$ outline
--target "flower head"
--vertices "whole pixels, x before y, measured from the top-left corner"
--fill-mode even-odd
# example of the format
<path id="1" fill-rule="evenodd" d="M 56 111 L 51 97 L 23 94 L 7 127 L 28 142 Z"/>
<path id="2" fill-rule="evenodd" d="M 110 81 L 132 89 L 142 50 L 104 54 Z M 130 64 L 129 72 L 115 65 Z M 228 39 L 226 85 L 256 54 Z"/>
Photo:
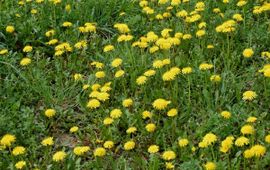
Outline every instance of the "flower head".
<path id="1" fill-rule="evenodd" d="M 7 147 L 12 146 L 10 145 L 16 141 L 16 137 L 15 136 L 10 134 L 8 134 L 4 135 L 1 139 L 0 144 L 4 146 L 9 146 Z"/>
<path id="2" fill-rule="evenodd" d="M 183 147 L 187 146 L 189 142 L 188 139 L 180 139 L 178 142 L 179 147 Z"/>
<path id="3" fill-rule="evenodd" d="M 60 151 L 56 152 L 53 156 L 53 161 L 57 162 L 62 161 L 64 160 L 67 155 L 64 151 Z"/>
<path id="4" fill-rule="evenodd" d="M 41 143 L 43 146 L 52 146 L 54 144 L 53 137 L 48 137 L 44 139 L 43 139 Z"/>
<path id="5" fill-rule="evenodd" d="M 168 161 L 171 160 L 175 159 L 176 157 L 176 155 L 174 151 L 168 150 L 169 151 L 164 151 L 162 155 L 162 157 L 163 159 Z"/>
<path id="6" fill-rule="evenodd" d="M 94 152 L 94 156 L 98 157 L 102 157 L 106 155 L 106 151 L 103 147 L 99 147 L 97 148 L 96 148 Z"/>
<path id="7" fill-rule="evenodd" d="M 148 147 L 148 152 L 152 154 L 155 153 L 157 153 L 159 150 L 159 146 L 155 145 L 152 145 Z"/>
<path id="8" fill-rule="evenodd" d="M 164 110 L 167 106 L 167 105 L 171 103 L 171 101 L 168 101 L 164 99 L 159 98 L 161 99 L 156 99 L 152 104 L 153 107 L 158 110 Z"/>
<path id="9" fill-rule="evenodd" d="M 245 91 L 243 94 L 243 95 L 242 99 L 246 101 L 250 101 L 254 100 L 257 96 L 256 92 L 252 91 Z"/>
<path id="10" fill-rule="evenodd" d="M 53 109 L 47 109 L 45 112 L 45 116 L 47 116 L 49 118 L 53 117 L 56 113 L 57 112 Z"/>
<path id="11" fill-rule="evenodd" d="M 103 145 L 104 148 L 109 149 L 113 148 L 114 146 L 114 142 L 112 141 L 105 141 Z"/>
<path id="12" fill-rule="evenodd" d="M 207 162 L 204 166 L 206 170 L 215 170 L 216 168 L 216 164 L 213 162 Z"/>
<path id="13" fill-rule="evenodd" d="M 253 56 L 254 52 L 252 49 L 253 48 L 248 48 L 243 51 L 243 55 L 245 58 L 249 58 Z"/>
<path id="14" fill-rule="evenodd" d="M 245 135 L 246 134 L 254 134 L 255 130 L 254 130 L 253 126 L 249 125 L 244 125 L 241 129 L 241 133 Z"/>
<path id="15" fill-rule="evenodd" d="M 74 154 L 79 156 L 83 155 L 90 150 L 90 147 L 88 146 L 77 146 L 79 147 L 75 147 L 73 150 Z"/>
<path id="16" fill-rule="evenodd" d="M 127 150 L 131 150 L 135 148 L 135 142 L 133 141 L 129 141 L 124 144 L 124 149 Z"/>
<path id="17" fill-rule="evenodd" d="M 15 164 L 16 169 L 24 169 L 22 168 L 26 166 L 26 162 L 24 161 L 20 161 Z"/>
<path id="18" fill-rule="evenodd" d="M 25 153 L 25 148 L 21 146 L 19 146 L 15 147 L 12 151 L 12 154 L 15 156 L 20 155 Z"/>
<path id="19" fill-rule="evenodd" d="M 27 57 L 23 58 L 20 62 L 21 67 L 22 66 L 26 66 L 30 64 L 31 63 L 31 59 Z"/>

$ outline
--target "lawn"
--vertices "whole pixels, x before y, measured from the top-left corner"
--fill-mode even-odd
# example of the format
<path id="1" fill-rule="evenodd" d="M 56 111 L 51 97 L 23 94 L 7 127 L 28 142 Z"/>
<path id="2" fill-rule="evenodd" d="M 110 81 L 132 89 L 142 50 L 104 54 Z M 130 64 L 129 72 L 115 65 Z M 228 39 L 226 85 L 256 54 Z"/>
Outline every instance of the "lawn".
<path id="1" fill-rule="evenodd" d="M 51 170 L 119 170 L 158 170 L 162 169 L 191 170 L 270 170 L 270 6 L 270 2 L 266 0 L 95 0 L 0 0 L 0 169 Z"/>

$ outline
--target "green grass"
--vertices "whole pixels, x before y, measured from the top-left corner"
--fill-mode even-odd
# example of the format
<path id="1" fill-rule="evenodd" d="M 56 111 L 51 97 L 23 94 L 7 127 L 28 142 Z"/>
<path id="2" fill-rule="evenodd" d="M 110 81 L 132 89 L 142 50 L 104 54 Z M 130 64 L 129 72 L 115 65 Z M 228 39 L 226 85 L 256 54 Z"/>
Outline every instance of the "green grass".
<path id="1" fill-rule="evenodd" d="M 46 0 L 40 4 L 33 1 L 20 5 L 14 0 L 0 2 L 0 50 L 8 48 L 8 54 L 0 55 L 0 139 L 6 134 L 16 135 L 16 141 L 10 146 L 0 150 L 0 169 L 16 169 L 15 164 L 21 160 L 26 162 L 24 169 L 130 169 L 166 169 L 166 162 L 172 162 L 175 169 L 204 169 L 207 162 L 214 162 L 217 169 L 270 169 L 270 146 L 264 138 L 269 134 L 270 120 L 269 111 L 270 79 L 257 71 L 270 62 L 268 58 L 261 57 L 261 52 L 270 50 L 270 24 L 269 9 L 259 14 L 253 14 L 254 6 L 262 6 L 264 2 L 250 1 L 243 7 L 236 6 L 236 0 L 226 4 L 221 1 L 204 1 L 206 10 L 199 12 L 201 19 L 196 22 L 188 23 L 182 18 L 176 17 L 176 13 L 184 9 L 189 13 L 195 10 L 196 1 L 182 3 L 171 10 L 167 10 L 169 3 L 160 6 L 157 1 L 148 1 L 148 6 L 154 9 L 155 13 L 151 15 L 143 13 L 138 1 L 122 0 L 64 0 L 56 5 Z M 148 49 L 155 44 L 150 41 L 147 48 L 132 47 L 132 43 L 138 40 L 152 30 L 161 38 L 161 31 L 166 28 L 172 29 L 171 36 L 178 32 L 193 35 L 189 41 L 180 37 L 181 45 L 172 46 L 169 50 L 160 50 L 151 54 Z M 86 108 L 92 84 L 98 83 L 102 86 L 111 81 L 110 99 L 102 103 L 98 109 Z M 242 135 L 240 129 L 247 124 L 251 124 L 256 132 L 251 135 L 245 135 L 250 141 L 248 145 L 240 147 L 233 144 L 228 153 L 219 152 L 222 140 L 231 135 L 236 139 Z M 242 14 L 243 21 L 237 23 L 235 32 L 225 33 L 216 33 L 216 27 L 231 18 L 236 13 Z M 54 37 L 61 43 L 68 42 L 75 50 L 55 57 L 55 46 L 45 44 Z M 192 67 L 192 74 L 179 74 L 171 81 L 162 81 L 162 75 L 173 67 L 183 68 L 188 66 Z M 134 38 L 128 42 L 116 42 L 120 32 L 113 25 L 117 23 L 124 23 L 128 25 Z M 246 159 L 242 153 L 257 144 L 261 145 L 267 149 L 263 156 Z M 102 157 L 94 157 L 94 150 L 98 147 L 102 147 L 105 140 L 112 140 L 115 144 L 112 149 L 106 149 L 106 155 Z M 198 145 L 206 134 L 212 132 L 217 136 L 217 141 L 212 145 L 202 149 Z M 120 119 L 115 119 L 112 125 L 105 126 L 102 121 L 110 115 L 110 111 L 116 108 L 121 109 L 122 113 Z M 87 22 L 96 22 L 96 33 L 82 34 L 78 31 L 78 27 L 82 26 Z M 146 83 L 142 85 L 136 84 L 136 79 L 150 69 L 156 70 L 156 75 L 148 78 Z M 165 110 L 153 109 L 152 103 L 159 98 L 172 101 Z M 75 155 L 72 150 L 77 146 L 89 146 L 91 150 L 82 156 Z M 206 22 L 206 35 L 200 38 L 195 36 L 200 22 Z M 243 93 L 248 90 L 256 91 L 257 97 L 251 101 L 243 101 Z M 170 64 L 158 69 L 151 66 L 155 60 L 170 59 Z M 52 158 L 55 152 L 64 150 L 67 155 L 63 161 L 55 162 Z M 162 157 L 163 151 L 172 150 L 177 154 L 175 159 L 166 161 Z M 54 146 L 41 146 L 41 141 L 48 136 L 54 137 Z M 23 155 L 14 156 L 11 151 L 17 146 L 24 146 L 26 151 Z M 132 139 L 137 144 L 133 150 L 125 151 L 124 143 Z M 87 40 L 87 49 L 75 49 L 73 45 L 82 40 Z M 50 119 L 43 114 L 48 107 L 56 110 L 56 115 Z M 160 20 L 155 19 L 155 15 L 170 11 L 171 17 Z M 157 129 L 152 133 L 146 132 L 145 127 L 148 123 L 155 123 Z M 245 58 L 242 53 L 247 48 L 252 48 L 255 54 L 250 58 Z M 110 63 L 116 58 L 121 58 L 124 62 L 117 68 L 113 68 Z M 199 69 L 200 64 L 205 62 L 212 64 L 214 68 L 204 71 Z M 154 144 L 159 146 L 159 153 L 149 154 L 147 148 Z M 122 100 L 132 97 L 133 105 L 127 108 L 122 106 Z M 182 138 L 187 138 L 189 143 L 186 147 L 180 148 L 177 140 Z M 166 112 L 173 108 L 178 109 L 178 115 L 174 117 L 167 117 Z M 146 110 L 153 112 L 152 119 L 143 119 L 141 113 Z M 19 65 L 23 57 L 31 57 L 31 63 L 26 66 Z M 94 60 L 105 64 L 102 70 L 90 65 Z M 44 33 L 53 28 L 57 33 L 51 38 L 47 38 Z M 215 74 L 221 75 L 221 82 L 211 82 L 210 77 Z M 115 51 L 103 52 L 103 47 L 109 44 L 114 45 Z M 225 120 L 220 113 L 225 110 L 231 112 L 231 118 Z M 136 134 L 127 134 L 125 130 L 134 125 L 137 129 Z M 121 69 L 125 71 L 124 77 L 114 78 L 115 72 Z M 99 79 L 94 76 L 97 71 L 105 71 L 105 78 Z M 22 52 L 26 45 L 33 45 L 33 51 L 29 53 Z M 70 28 L 61 27 L 65 20 L 74 23 Z M 247 123 L 246 119 L 251 116 L 257 117 L 256 123 Z M 5 32 L 8 25 L 15 26 L 15 32 L 11 33 Z M 79 131 L 75 133 L 68 132 L 72 126 L 79 126 Z M 78 73 L 84 76 L 81 80 L 75 81 L 73 76 Z M 225 17 L 214 13 L 213 8 L 219 8 Z M 70 12 L 65 10 L 67 3 L 72 7 Z M 210 44 L 214 44 L 213 50 L 205 48 Z M 31 14 L 31 9 L 36 9 L 38 14 Z M 83 85 L 90 85 L 89 89 L 83 90 Z M 196 151 L 192 152 L 192 147 L 196 147 Z"/>

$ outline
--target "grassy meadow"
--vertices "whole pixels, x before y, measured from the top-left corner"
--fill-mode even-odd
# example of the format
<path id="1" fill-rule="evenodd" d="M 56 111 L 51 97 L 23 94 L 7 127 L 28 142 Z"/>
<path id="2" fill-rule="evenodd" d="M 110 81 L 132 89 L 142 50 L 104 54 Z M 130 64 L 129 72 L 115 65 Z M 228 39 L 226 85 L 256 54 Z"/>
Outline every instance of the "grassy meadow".
<path id="1" fill-rule="evenodd" d="M 91 0 L 0 0 L 0 170 L 26 170 L 152 170 L 168 169 L 185 170 L 270 170 L 270 5 L 268 0 Z"/>

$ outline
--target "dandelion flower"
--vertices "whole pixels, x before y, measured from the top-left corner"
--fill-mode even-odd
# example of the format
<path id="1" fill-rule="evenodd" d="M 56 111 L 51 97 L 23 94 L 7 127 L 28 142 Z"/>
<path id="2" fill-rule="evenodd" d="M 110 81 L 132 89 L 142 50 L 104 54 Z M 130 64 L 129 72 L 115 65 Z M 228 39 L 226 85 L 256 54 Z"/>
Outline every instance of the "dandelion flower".
<path id="1" fill-rule="evenodd" d="M 135 142 L 133 141 L 129 141 L 124 144 L 124 149 L 128 151 L 129 150 L 131 150 L 135 148 Z"/>
<path id="2" fill-rule="evenodd" d="M 94 156 L 98 157 L 102 157 L 106 155 L 106 151 L 103 147 L 99 147 L 97 148 L 96 148 L 94 152 Z"/>
<path id="3" fill-rule="evenodd" d="M 250 101 L 254 100 L 257 96 L 256 92 L 252 91 L 245 91 L 243 94 L 243 95 L 242 99 L 246 101 Z"/>
<path id="4" fill-rule="evenodd" d="M 249 139 L 243 136 L 240 137 L 235 140 L 235 145 L 239 147 L 241 147 L 245 145 L 248 145 L 249 143 Z"/>
<path id="5" fill-rule="evenodd" d="M 47 109 L 45 112 L 45 116 L 47 116 L 49 118 L 53 117 L 54 115 L 55 117 L 56 111 L 53 109 Z"/>
<path id="6" fill-rule="evenodd" d="M 180 139 L 178 142 L 178 144 L 181 148 L 187 146 L 189 142 L 188 139 Z"/>
<path id="7" fill-rule="evenodd" d="M 64 151 L 60 151 L 56 152 L 53 156 L 53 161 L 57 162 L 62 161 L 64 160 L 67 155 Z"/>
<path id="8" fill-rule="evenodd" d="M 129 127 L 126 131 L 127 134 L 135 133 L 137 130 L 137 128 L 135 127 Z"/>
<path id="9" fill-rule="evenodd" d="M 32 52 L 33 48 L 34 47 L 28 45 L 23 48 L 23 52 L 27 53 Z"/>
<path id="10" fill-rule="evenodd" d="M 112 45 L 108 45 L 104 47 L 103 51 L 106 52 L 113 51 L 114 50 L 114 46 Z"/>
<path id="11" fill-rule="evenodd" d="M 145 76 L 141 76 L 136 79 L 136 82 L 138 85 L 142 85 L 146 83 L 147 79 L 147 77 Z"/>
<path id="12" fill-rule="evenodd" d="M 166 165 L 166 169 L 174 169 L 175 166 L 174 166 L 172 162 L 166 162 L 165 165 Z"/>
<path id="13" fill-rule="evenodd" d="M 116 79 L 117 78 L 122 77 L 125 73 L 125 71 L 123 70 L 118 70 L 115 74 Z"/>
<path id="14" fill-rule="evenodd" d="M 251 123 L 252 123 L 256 122 L 257 118 L 252 116 L 250 118 L 249 116 L 247 120 L 246 121 L 246 122 Z"/>
<path id="15" fill-rule="evenodd" d="M 253 145 L 255 146 L 251 147 L 251 149 L 250 149 L 254 156 L 257 157 L 262 157 L 266 152 L 266 148 L 264 146 L 257 144 L 258 145 Z"/>
<path id="16" fill-rule="evenodd" d="M 121 117 L 122 113 L 123 112 L 119 109 L 113 109 L 110 113 L 110 117 L 114 119 L 118 119 L 117 118 Z"/>
<path id="17" fill-rule="evenodd" d="M 87 103 L 87 107 L 91 109 L 95 109 L 99 107 L 100 107 L 100 102 L 96 99 L 92 99 L 88 101 L 90 102 Z"/>
<path id="18" fill-rule="evenodd" d="M 123 100 L 122 104 L 124 107 L 128 107 L 132 106 L 133 102 L 134 101 L 130 98 L 128 99 Z"/>
<path id="19" fill-rule="evenodd" d="M 172 117 L 176 116 L 178 113 L 177 109 L 171 109 L 167 112 L 167 116 Z"/>
<path id="20" fill-rule="evenodd" d="M 25 148 L 21 146 L 19 146 L 15 147 L 12 151 L 12 154 L 15 156 L 20 155 L 25 153 Z"/>
<path id="21" fill-rule="evenodd" d="M 231 117 L 231 113 L 228 111 L 223 111 L 219 114 L 222 114 L 220 115 L 226 119 L 229 119 Z"/>
<path id="22" fill-rule="evenodd" d="M 168 161 L 172 160 L 176 158 L 176 155 L 174 151 L 168 150 L 169 151 L 164 151 L 162 155 L 162 158 L 167 161 Z"/>
<path id="23" fill-rule="evenodd" d="M 171 101 L 168 101 L 164 99 L 159 98 L 161 99 L 156 99 L 152 104 L 153 107 L 158 110 L 164 110 L 167 106 L 167 105 L 171 103 Z"/>
<path id="24" fill-rule="evenodd" d="M 150 123 L 145 126 L 145 127 L 148 132 L 154 132 L 156 128 L 156 125 L 152 123 Z"/>
<path id="25" fill-rule="evenodd" d="M 95 77 L 98 78 L 104 78 L 106 75 L 104 71 L 99 71 L 95 73 Z"/>
<path id="26" fill-rule="evenodd" d="M 243 51 L 243 55 L 245 58 L 249 58 L 253 56 L 254 52 L 252 49 L 253 48 L 248 48 Z"/>
<path id="27" fill-rule="evenodd" d="M 152 154 L 157 153 L 159 150 L 159 146 L 156 145 L 152 145 L 148 147 L 148 152 Z"/>
<path id="28" fill-rule="evenodd" d="M 214 82 L 220 82 L 221 80 L 221 79 L 220 75 L 212 75 L 210 78 L 211 81 Z"/>
<path id="29" fill-rule="evenodd" d="M 253 126 L 249 125 L 244 125 L 241 129 L 241 133 L 245 135 L 246 134 L 254 134 L 255 130 L 254 130 Z"/>
<path id="30" fill-rule="evenodd" d="M 111 66 L 117 68 L 115 67 L 119 67 L 122 63 L 122 59 L 121 58 L 117 58 L 113 60 L 111 64 Z"/>
<path id="31" fill-rule="evenodd" d="M 9 33 L 13 33 L 15 30 L 14 26 L 7 26 L 6 28 L 6 32 Z"/>
<path id="32" fill-rule="evenodd" d="M 15 164 L 16 169 L 22 169 L 26 166 L 26 162 L 24 161 L 20 161 Z"/>
<path id="33" fill-rule="evenodd" d="M 69 131 L 72 133 L 74 133 L 78 131 L 80 129 L 76 126 L 72 126 L 74 127 L 71 127 Z"/>
<path id="34" fill-rule="evenodd" d="M 8 50 L 7 49 L 3 49 L 1 50 L 0 51 L 0 55 L 4 55 L 8 53 Z"/>
<path id="35" fill-rule="evenodd" d="M 246 159 L 248 159 L 254 156 L 253 152 L 249 149 L 245 150 L 243 154 Z"/>
<path id="36" fill-rule="evenodd" d="M 23 58 L 20 62 L 21 67 L 22 66 L 26 66 L 30 64 L 31 63 L 31 59 L 27 57 Z"/>
<path id="37" fill-rule="evenodd" d="M 112 141 L 105 141 L 103 145 L 104 148 L 109 149 L 113 148 L 114 146 L 114 142 Z"/>
<path id="38" fill-rule="evenodd" d="M 12 146 L 10 145 L 16 141 L 16 137 L 15 136 L 10 134 L 8 134 L 4 135 L 1 139 L 0 144 L 4 146 L 8 146 L 6 147 Z"/>
<path id="39" fill-rule="evenodd" d="M 83 155 L 90 150 L 90 147 L 88 146 L 77 146 L 79 147 L 75 147 L 73 150 L 73 153 L 78 156 L 79 156 Z"/>
<path id="40" fill-rule="evenodd" d="M 104 125 L 108 125 L 112 124 L 114 120 L 112 118 L 108 117 L 104 119 L 103 122 Z"/>
<path id="41" fill-rule="evenodd" d="M 270 134 L 266 136 L 265 137 L 265 142 L 270 143 Z"/>
<path id="42" fill-rule="evenodd" d="M 208 162 L 205 164 L 204 165 L 205 170 L 215 170 L 216 168 L 216 164 L 213 162 Z"/>
<path id="43" fill-rule="evenodd" d="M 184 67 L 182 70 L 182 74 L 184 74 L 184 75 L 192 73 L 192 68 L 190 67 Z"/>
<path id="44" fill-rule="evenodd" d="M 53 137 L 48 137 L 44 139 L 43 139 L 41 143 L 43 146 L 52 146 L 54 144 Z"/>
<path id="45" fill-rule="evenodd" d="M 200 63 L 199 69 L 202 70 L 209 70 L 213 68 L 213 65 L 211 64 L 206 63 L 202 63 L 201 65 Z"/>
<path id="46" fill-rule="evenodd" d="M 143 111 L 142 113 L 142 117 L 143 119 L 150 118 L 152 117 L 152 113 L 148 111 Z"/>

